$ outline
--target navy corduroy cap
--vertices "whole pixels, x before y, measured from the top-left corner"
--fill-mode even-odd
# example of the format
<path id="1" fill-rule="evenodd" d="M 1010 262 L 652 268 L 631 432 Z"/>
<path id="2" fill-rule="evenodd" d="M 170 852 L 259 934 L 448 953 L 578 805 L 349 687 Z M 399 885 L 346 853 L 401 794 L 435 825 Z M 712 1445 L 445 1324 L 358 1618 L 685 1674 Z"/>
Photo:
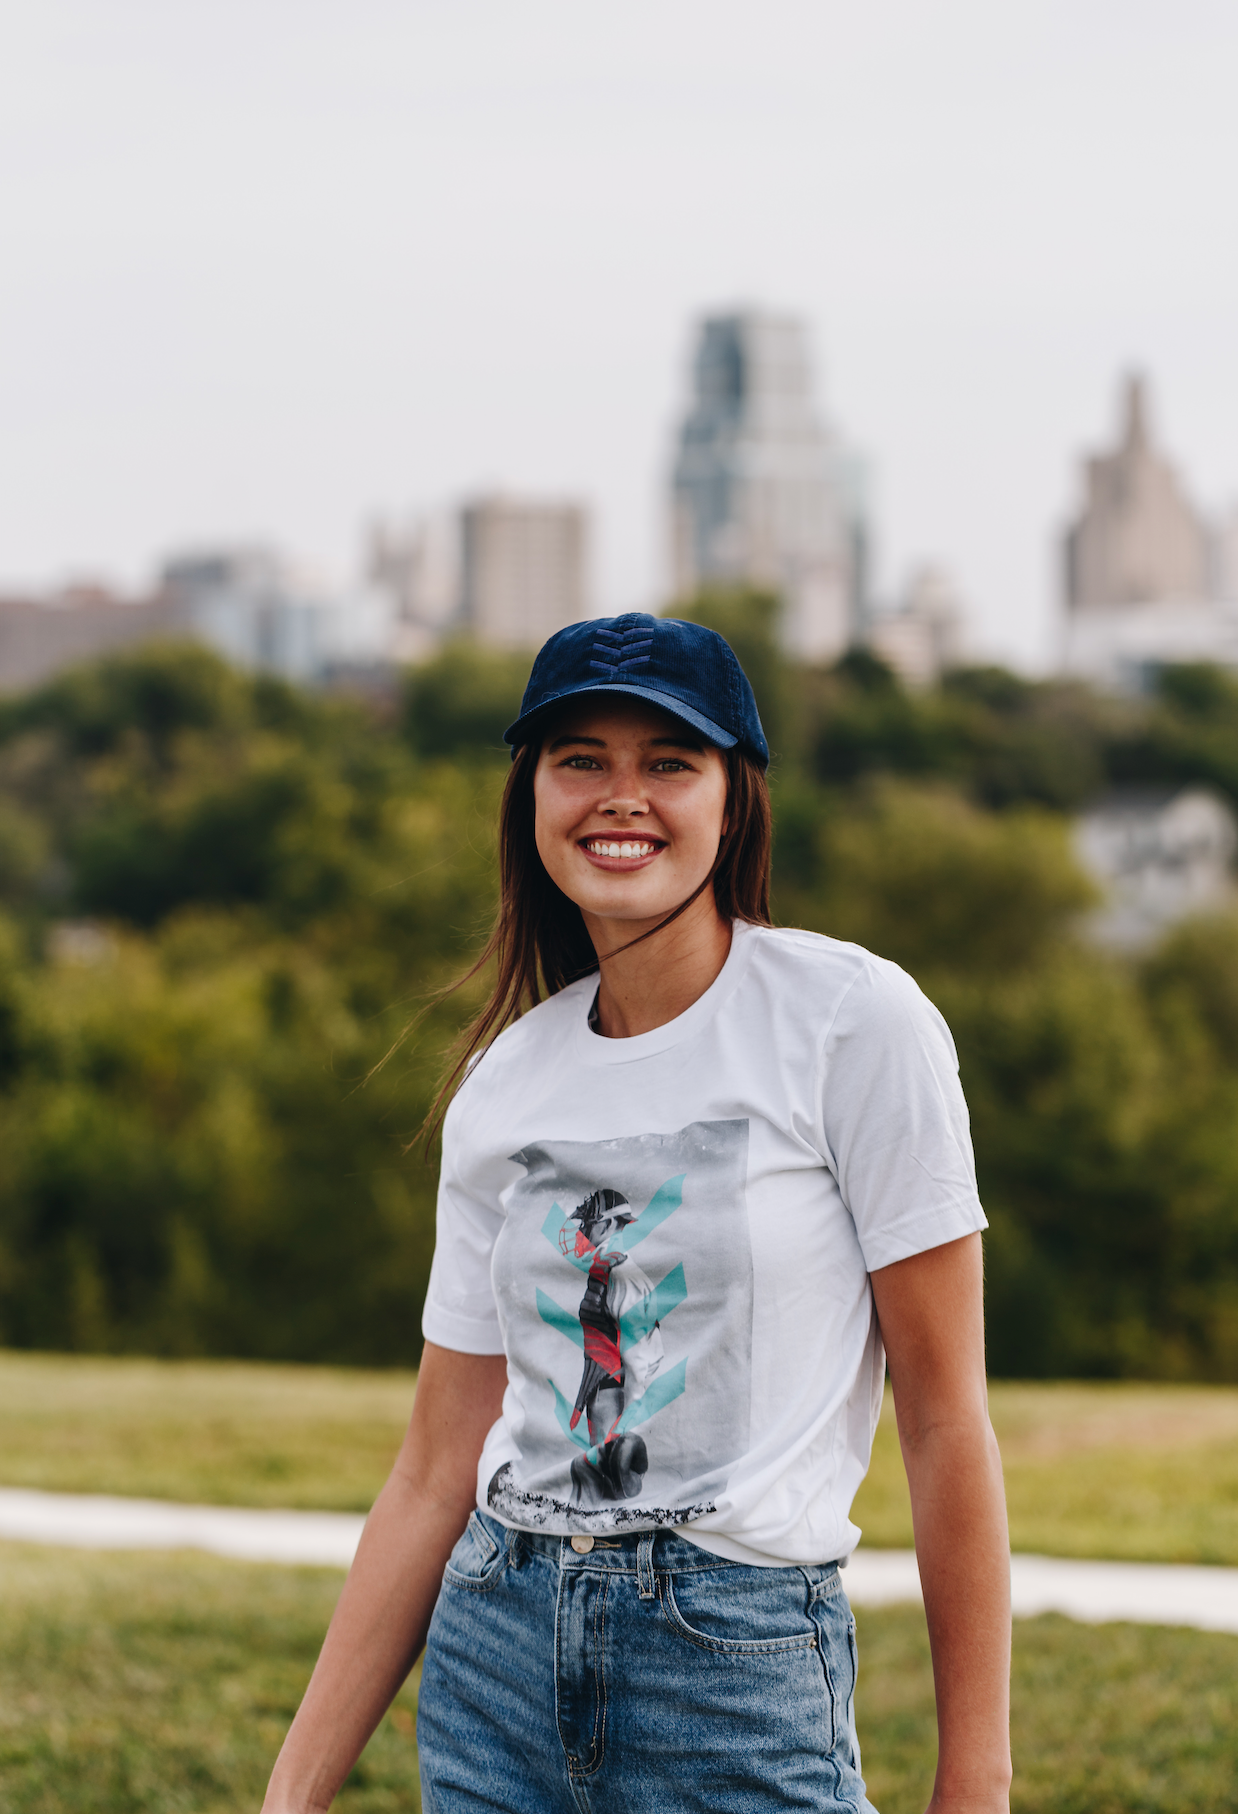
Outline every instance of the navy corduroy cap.
<path id="1" fill-rule="evenodd" d="M 522 701 L 520 716 L 503 735 L 514 751 L 536 734 L 546 710 L 579 694 L 592 692 L 636 696 L 683 720 L 720 748 L 740 747 L 766 768 L 769 752 L 752 689 L 732 649 L 720 634 L 702 625 L 634 612 L 572 624 L 551 637 L 538 653 Z"/>

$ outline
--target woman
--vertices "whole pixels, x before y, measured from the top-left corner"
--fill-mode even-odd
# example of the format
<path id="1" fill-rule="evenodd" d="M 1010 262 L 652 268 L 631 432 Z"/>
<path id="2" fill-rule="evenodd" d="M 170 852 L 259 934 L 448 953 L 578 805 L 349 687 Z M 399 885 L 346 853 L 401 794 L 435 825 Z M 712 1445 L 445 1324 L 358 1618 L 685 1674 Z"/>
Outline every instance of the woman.
<path id="1" fill-rule="evenodd" d="M 426 1814 L 867 1808 L 854 1726 L 855 1632 L 838 1569 L 858 1540 L 849 1505 L 866 1468 L 888 1360 L 910 1488 L 934 1663 L 940 1741 L 933 1814 L 994 1814 L 1008 1807 L 1008 1556 L 999 1459 L 986 1412 L 979 1207 L 953 1046 L 939 1016 L 902 971 L 852 945 L 770 926 L 767 749 L 749 684 L 725 641 L 703 627 L 632 614 L 564 629 L 538 655 L 517 723 L 501 825 L 502 905 L 487 955 L 498 959 L 497 989 L 467 1038 L 445 1124 L 436 1254 L 424 1317 L 426 1345 L 411 1426 L 392 1474 L 371 1515 L 310 1685 L 275 1769 L 267 1809 L 324 1810 L 425 1644 L 418 1727 Z"/>

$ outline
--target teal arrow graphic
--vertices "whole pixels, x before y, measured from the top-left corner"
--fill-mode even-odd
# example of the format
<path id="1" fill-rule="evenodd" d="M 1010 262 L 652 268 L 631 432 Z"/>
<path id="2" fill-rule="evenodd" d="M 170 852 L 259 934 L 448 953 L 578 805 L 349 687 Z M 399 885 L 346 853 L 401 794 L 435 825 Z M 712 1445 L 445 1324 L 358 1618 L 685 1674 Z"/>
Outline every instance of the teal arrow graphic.
<path id="1" fill-rule="evenodd" d="M 665 1408 L 686 1390 L 686 1357 L 664 1375 L 655 1378 L 641 1398 L 628 1406 L 620 1418 L 616 1427 L 619 1432 L 630 1430 L 644 1423 Z"/>
<path id="2" fill-rule="evenodd" d="M 563 1309 L 539 1287 L 536 1292 L 536 1300 L 538 1311 L 544 1322 L 572 1340 L 577 1347 L 583 1350 L 583 1331 L 577 1314 Z"/>
<path id="3" fill-rule="evenodd" d="M 622 1232 L 622 1244 L 628 1250 L 641 1242 L 681 1206 L 683 1186 L 687 1174 L 680 1174 L 661 1185 L 637 1220 Z"/>
<path id="4" fill-rule="evenodd" d="M 624 1350 L 650 1334 L 655 1326 L 686 1298 L 687 1292 L 683 1264 L 675 1266 L 654 1288 L 620 1317 L 621 1346 Z"/>

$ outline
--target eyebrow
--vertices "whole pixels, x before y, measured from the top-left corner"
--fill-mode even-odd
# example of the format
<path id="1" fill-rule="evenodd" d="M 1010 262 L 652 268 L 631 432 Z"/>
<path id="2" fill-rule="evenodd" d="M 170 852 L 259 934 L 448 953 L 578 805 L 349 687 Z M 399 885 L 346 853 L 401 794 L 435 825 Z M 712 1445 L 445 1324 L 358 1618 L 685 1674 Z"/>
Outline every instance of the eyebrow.
<path id="1" fill-rule="evenodd" d="M 665 736 L 644 740 L 641 748 L 678 748 L 701 752 L 705 746 L 703 742 L 685 735 L 675 736 Z M 603 749 L 607 747 L 605 740 L 594 736 L 565 734 L 553 739 L 547 748 L 550 754 L 564 747 L 572 745 Z"/>

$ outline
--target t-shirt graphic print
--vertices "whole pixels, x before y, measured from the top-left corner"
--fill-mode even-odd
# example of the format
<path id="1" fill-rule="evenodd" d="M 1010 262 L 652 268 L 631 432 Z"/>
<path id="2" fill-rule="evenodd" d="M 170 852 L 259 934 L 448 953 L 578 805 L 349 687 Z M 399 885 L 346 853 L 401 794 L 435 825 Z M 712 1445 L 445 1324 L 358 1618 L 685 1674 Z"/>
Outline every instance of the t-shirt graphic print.
<path id="1" fill-rule="evenodd" d="M 748 1121 L 738 1119 L 694 1123 L 673 1133 L 640 1135 L 589 1143 L 554 1141 L 529 1144 L 511 1157 L 524 1173 L 512 1190 L 494 1253 L 493 1280 L 506 1327 L 508 1352 L 525 1380 L 523 1419 L 512 1431 L 520 1454 L 495 1470 L 486 1495 L 494 1512 L 523 1526 L 598 1532 L 681 1524 L 711 1512 L 733 1464 L 749 1447 L 753 1275 L 746 1200 Z"/>

